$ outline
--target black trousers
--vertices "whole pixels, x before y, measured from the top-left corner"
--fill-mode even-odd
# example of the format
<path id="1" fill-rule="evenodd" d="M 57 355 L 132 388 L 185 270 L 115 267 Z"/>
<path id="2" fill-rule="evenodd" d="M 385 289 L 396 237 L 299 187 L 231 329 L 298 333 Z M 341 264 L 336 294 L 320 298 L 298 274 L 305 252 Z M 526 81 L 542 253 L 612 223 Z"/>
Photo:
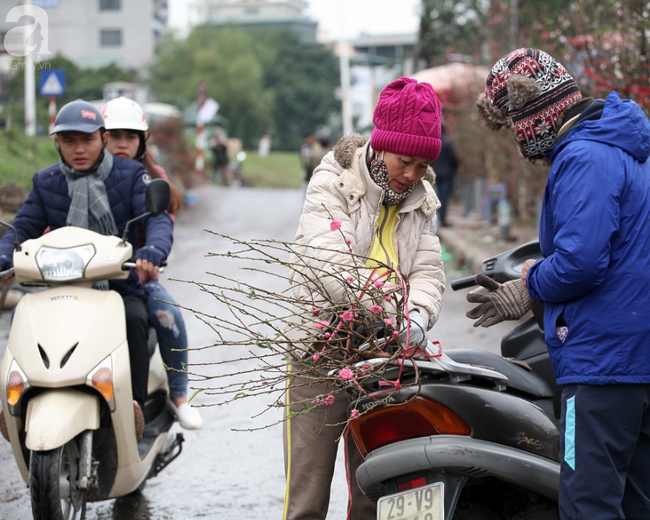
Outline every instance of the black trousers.
<path id="1" fill-rule="evenodd" d="M 123 296 L 126 315 L 127 340 L 129 346 L 129 350 L 133 397 L 140 405 L 144 411 L 144 405 L 147 395 L 147 385 L 149 369 L 148 338 L 148 315 L 145 300 L 136 296 Z"/>
<path id="2" fill-rule="evenodd" d="M 561 520 L 650 520 L 650 384 L 625 384 L 595 385 L 573 384 L 563 387 L 560 448 L 562 457 L 560 477 L 559 507 Z"/>

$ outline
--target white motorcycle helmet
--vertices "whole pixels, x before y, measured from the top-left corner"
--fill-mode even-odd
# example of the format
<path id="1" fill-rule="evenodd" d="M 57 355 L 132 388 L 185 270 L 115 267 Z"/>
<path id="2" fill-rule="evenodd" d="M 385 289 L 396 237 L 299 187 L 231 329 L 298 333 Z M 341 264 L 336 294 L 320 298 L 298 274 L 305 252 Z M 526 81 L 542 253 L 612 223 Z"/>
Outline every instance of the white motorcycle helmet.
<path id="1" fill-rule="evenodd" d="M 132 100 L 122 96 L 118 98 L 108 101 L 101 110 L 105 123 L 106 130 L 117 129 L 127 129 L 145 132 L 149 129 L 144 111 L 140 105 Z"/>
<path id="2" fill-rule="evenodd" d="M 148 125 L 144 111 L 138 103 L 124 96 L 109 101 L 102 107 L 101 112 L 104 119 L 105 127 L 107 131 L 121 129 L 126 130 L 137 131 L 140 137 L 140 143 L 139 148 L 134 159 L 138 161 L 142 161 L 146 154 L 146 141 L 148 137 Z"/>

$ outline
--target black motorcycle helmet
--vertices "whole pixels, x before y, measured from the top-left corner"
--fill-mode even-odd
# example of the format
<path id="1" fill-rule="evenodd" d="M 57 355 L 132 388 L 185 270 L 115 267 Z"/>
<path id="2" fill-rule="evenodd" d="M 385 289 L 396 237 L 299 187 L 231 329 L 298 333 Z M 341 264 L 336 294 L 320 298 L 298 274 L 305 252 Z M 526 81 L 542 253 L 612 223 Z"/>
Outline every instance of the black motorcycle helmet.
<path id="1" fill-rule="evenodd" d="M 68 103 L 61 108 L 58 113 L 55 120 L 54 127 L 50 134 L 51 135 L 66 131 L 75 131 L 85 133 L 92 133 L 105 127 L 104 119 L 100 111 L 92 103 L 79 99 Z"/>
<path id="2" fill-rule="evenodd" d="M 73 131 L 84 133 L 91 134 L 99 130 L 102 135 L 105 130 L 105 122 L 100 110 L 90 103 L 81 99 L 77 99 L 64 105 L 59 111 L 56 117 L 53 129 L 49 134 L 54 135 L 60 132 Z M 104 142 L 102 151 L 97 161 L 88 171 L 94 171 L 104 159 L 106 143 Z M 59 147 L 56 147 L 62 162 L 66 164 Z"/>

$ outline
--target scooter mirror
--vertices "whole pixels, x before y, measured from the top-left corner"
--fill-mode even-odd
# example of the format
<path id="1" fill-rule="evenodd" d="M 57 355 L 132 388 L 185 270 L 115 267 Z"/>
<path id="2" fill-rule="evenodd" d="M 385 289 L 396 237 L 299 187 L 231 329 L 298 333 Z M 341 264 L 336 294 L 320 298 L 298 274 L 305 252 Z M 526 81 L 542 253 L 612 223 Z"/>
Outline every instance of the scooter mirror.
<path id="1" fill-rule="evenodd" d="M 7 222 L 0 220 L 0 225 L 4 226 L 8 228 L 13 231 L 14 237 L 15 250 L 20 252 L 21 250 L 21 245 L 17 238 L 18 236 L 16 228 L 11 224 Z M 0 236 L 4 235 L 0 232 Z"/>
<path id="2" fill-rule="evenodd" d="M 170 199 L 170 188 L 168 182 L 163 179 L 154 179 L 147 185 L 146 196 L 146 208 L 148 212 L 154 216 L 159 215 L 167 209 Z"/>

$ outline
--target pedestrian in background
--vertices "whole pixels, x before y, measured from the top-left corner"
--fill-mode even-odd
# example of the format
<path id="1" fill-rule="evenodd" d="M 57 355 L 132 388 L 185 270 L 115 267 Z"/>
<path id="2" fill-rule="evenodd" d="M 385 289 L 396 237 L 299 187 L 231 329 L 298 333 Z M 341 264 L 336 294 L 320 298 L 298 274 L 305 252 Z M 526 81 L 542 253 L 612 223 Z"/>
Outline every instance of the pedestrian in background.
<path id="1" fill-rule="evenodd" d="M 329 153 L 332 149 L 332 143 L 328 134 L 321 133 L 317 133 L 311 148 L 307 167 L 308 175 L 306 180 L 308 184 L 315 169 L 320 165 L 322 160 L 328 152 Z"/>
<path id="2" fill-rule="evenodd" d="M 311 158 L 313 152 L 313 148 L 315 140 L 314 135 L 310 133 L 305 136 L 303 142 L 300 147 L 300 158 L 302 170 L 302 177 L 305 183 L 305 185 L 308 184 L 310 179 L 313 172 L 313 169 L 310 170 Z"/>
<path id="3" fill-rule="evenodd" d="M 408 306 L 409 314 L 399 335 L 405 343 L 408 334 L 411 346 L 421 346 L 426 340 L 426 331 L 438 320 L 445 283 L 440 244 L 431 223 L 439 203 L 429 180 L 433 174 L 428 164 L 440 153 L 440 103 L 431 85 L 404 77 L 385 86 L 372 117 L 375 125 L 370 140 L 358 134 L 345 135 L 315 170 L 307 188 L 306 199 L 296 235 L 296 254 L 302 258 L 291 265 L 304 265 L 304 271 L 292 270 L 291 280 L 295 298 L 306 305 L 318 298 L 319 291 L 326 290 L 331 301 L 339 302 L 345 293 L 335 276 L 314 279 L 313 273 L 356 265 L 353 254 L 368 258 L 365 266 L 388 265 L 409 278 Z M 287 481 L 283 519 L 287 520 L 326 519 L 338 445 L 347 417 L 348 400 L 346 394 L 340 392 L 330 405 L 312 408 L 308 413 L 300 413 L 305 405 L 332 391 L 334 383 L 315 381 L 307 378 L 291 377 L 286 397 L 288 417 L 284 424 L 285 469 Z M 376 504 L 363 495 L 356 482 L 355 473 L 363 459 L 352 441 L 346 444 L 350 490 L 350 519 L 366 520 L 376 518 Z M 340 234 L 331 232 L 331 218 L 340 222 L 340 231 L 349 241 L 342 243 Z M 289 376 L 299 370 L 300 363 L 289 363 Z"/>
<path id="4" fill-rule="evenodd" d="M 232 186 L 232 180 L 228 170 L 230 162 L 228 156 L 227 145 L 216 135 L 211 141 L 210 146 L 213 156 L 214 169 L 219 180 L 224 186 Z"/>
<path id="5" fill-rule="evenodd" d="M 435 181 L 434 188 L 440 201 L 441 206 L 437 212 L 439 225 L 445 227 L 450 225 L 447 219 L 447 209 L 453 193 L 453 188 L 454 178 L 459 165 L 457 155 L 454 147 L 448 136 L 444 122 L 441 126 L 441 139 L 442 145 L 440 154 L 436 160 L 430 163 L 435 173 Z"/>
<path id="6" fill-rule="evenodd" d="M 545 338 L 559 386 L 563 385 L 560 430 L 561 471 L 558 509 L 562 520 L 605 519 L 647 520 L 650 516 L 650 363 L 650 320 L 647 315 L 650 301 L 650 121 L 633 100 L 622 100 L 616 91 L 604 99 L 583 98 L 577 84 L 564 67 L 546 52 L 524 47 L 508 54 L 496 63 L 487 77 L 485 92 L 477 101 L 479 112 L 488 127 L 494 130 L 504 127 L 511 131 L 525 160 L 551 164 L 545 190 L 540 225 L 542 260 L 525 262 L 520 282 L 508 282 L 517 290 L 506 293 L 508 284 L 491 284 L 494 312 L 512 311 L 512 317 L 529 308 L 531 299 L 545 302 L 544 317 Z"/>

